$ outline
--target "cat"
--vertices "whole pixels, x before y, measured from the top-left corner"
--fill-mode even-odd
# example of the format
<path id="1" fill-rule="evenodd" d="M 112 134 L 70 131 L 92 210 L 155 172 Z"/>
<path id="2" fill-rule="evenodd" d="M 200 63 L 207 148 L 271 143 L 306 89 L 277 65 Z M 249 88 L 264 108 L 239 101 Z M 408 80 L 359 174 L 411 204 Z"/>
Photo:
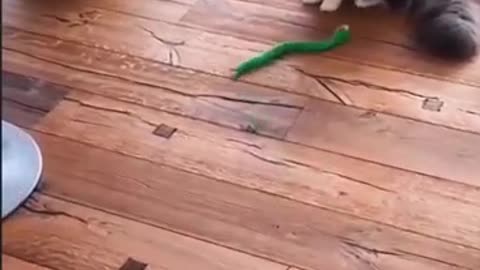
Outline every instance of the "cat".
<path id="1" fill-rule="evenodd" d="M 480 43 L 480 5 L 473 0 L 364 0 L 355 0 L 355 4 L 359 7 L 367 7 L 379 4 L 380 1 L 393 11 L 403 12 L 409 16 L 414 22 L 414 36 L 419 46 L 434 55 L 449 59 L 464 60 L 469 59 L 478 54 Z M 313 4 L 321 2 L 320 9 L 323 11 L 335 11 L 341 4 L 343 0 L 302 0 L 306 4 Z"/>
<path id="2" fill-rule="evenodd" d="M 418 44 L 431 53 L 446 58 L 462 60 L 468 59 L 473 57 L 478 53 L 480 45 L 480 6 L 473 0 L 385 0 L 386 3 L 392 10 L 406 12 L 414 21 L 414 33 Z"/>
<path id="3" fill-rule="evenodd" d="M 330 11 L 328 12 L 336 11 L 340 6 L 343 1 L 344 0 L 303 0 L 304 5 L 305 4 L 317 4 L 321 3 L 320 6 L 320 10 L 323 11 Z M 383 3 L 383 0 L 354 0 L 354 2 L 356 6 L 361 8 L 365 8 L 377 5 Z"/>

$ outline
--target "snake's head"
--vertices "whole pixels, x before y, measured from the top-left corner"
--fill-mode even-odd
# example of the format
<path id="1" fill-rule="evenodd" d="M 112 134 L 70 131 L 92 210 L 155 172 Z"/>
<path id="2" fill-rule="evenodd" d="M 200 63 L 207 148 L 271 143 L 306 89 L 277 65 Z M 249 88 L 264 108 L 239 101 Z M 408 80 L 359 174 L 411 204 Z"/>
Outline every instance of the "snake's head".
<path id="1" fill-rule="evenodd" d="M 348 25 L 342 25 L 338 27 L 335 32 L 335 36 L 334 38 L 338 44 L 343 44 L 349 41 L 351 37 L 350 28 Z"/>
<path id="2" fill-rule="evenodd" d="M 342 25 L 338 27 L 337 26 L 336 32 L 344 31 L 349 32 L 350 30 L 350 29 L 349 25 Z"/>

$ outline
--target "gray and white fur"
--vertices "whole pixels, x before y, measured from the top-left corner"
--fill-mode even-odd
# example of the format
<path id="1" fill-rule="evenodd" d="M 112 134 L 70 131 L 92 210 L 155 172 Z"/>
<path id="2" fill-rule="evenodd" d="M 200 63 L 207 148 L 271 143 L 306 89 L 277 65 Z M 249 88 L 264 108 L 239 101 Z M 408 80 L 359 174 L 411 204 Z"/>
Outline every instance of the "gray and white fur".
<path id="1" fill-rule="evenodd" d="M 471 58 L 478 53 L 480 44 L 480 9 L 478 4 L 473 0 L 385 0 L 388 6 L 394 10 L 406 12 L 414 21 L 414 33 L 418 44 L 430 53 L 446 58 L 462 60 Z"/>
<path id="2" fill-rule="evenodd" d="M 418 45 L 425 49 L 429 53 L 445 58 L 461 60 L 465 60 L 473 57 L 480 51 L 480 0 L 353 0 L 357 7 L 368 7 L 383 3 L 387 5 L 390 9 L 408 14 L 414 20 L 414 35 Z M 302 0 L 307 4 L 320 4 L 321 11 L 334 11 L 338 9 L 343 0 Z"/>

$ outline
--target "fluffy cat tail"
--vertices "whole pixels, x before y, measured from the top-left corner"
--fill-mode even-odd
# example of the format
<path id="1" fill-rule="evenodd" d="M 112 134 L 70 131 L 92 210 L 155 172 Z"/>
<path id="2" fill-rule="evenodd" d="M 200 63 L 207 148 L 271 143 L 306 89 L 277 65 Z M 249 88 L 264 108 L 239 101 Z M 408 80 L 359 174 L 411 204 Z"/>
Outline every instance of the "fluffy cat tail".
<path id="1" fill-rule="evenodd" d="M 458 59 L 468 59 L 478 54 L 480 25 L 475 18 L 476 14 L 472 4 L 470 4 L 465 1 L 450 1 L 443 6 L 437 6 L 436 8 L 434 3 L 431 7 L 426 6 L 423 10 L 418 10 L 415 34 L 419 44 L 432 53 L 444 57 Z"/>
<path id="2" fill-rule="evenodd" d="M 479 20 L 480 14 L 480 10 L 477 4 L 472 0 L 415 0 L 407 1 L 403 0 L 399 1 L 392 0 L 389 2 L 399 2 L 408 3 L 402 8 L 406 8 L 413 17 L 415 21 L 415 37 L 420 46 L 432 54 L 446 58 L 461 60 L 465 60 L 474 56 L 478 53 L 480 45 L 480 24 Z"/>

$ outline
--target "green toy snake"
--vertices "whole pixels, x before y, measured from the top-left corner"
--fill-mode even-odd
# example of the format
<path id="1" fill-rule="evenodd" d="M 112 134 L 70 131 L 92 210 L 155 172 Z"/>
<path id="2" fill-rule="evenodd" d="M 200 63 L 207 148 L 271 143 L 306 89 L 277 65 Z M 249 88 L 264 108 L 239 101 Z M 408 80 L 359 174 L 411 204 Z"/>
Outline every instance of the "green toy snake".
<path id="1" fill-rule="evenodd" d="M 341 25 L 329 39 L 323 41 L 313 42 L 284 42 L 277 45 L 270 50 L 263 53 L 247 61 L 242 63 L 236 68 L 234 78 L 236 80 L 242 76 L 255 70 L 265 66 L 286 55 L 294 53 L 304 53 L 323 52 L 331 50 L 344 44 L 349 41 L 351 36 L 349 26 L 347 25 Z"/>

